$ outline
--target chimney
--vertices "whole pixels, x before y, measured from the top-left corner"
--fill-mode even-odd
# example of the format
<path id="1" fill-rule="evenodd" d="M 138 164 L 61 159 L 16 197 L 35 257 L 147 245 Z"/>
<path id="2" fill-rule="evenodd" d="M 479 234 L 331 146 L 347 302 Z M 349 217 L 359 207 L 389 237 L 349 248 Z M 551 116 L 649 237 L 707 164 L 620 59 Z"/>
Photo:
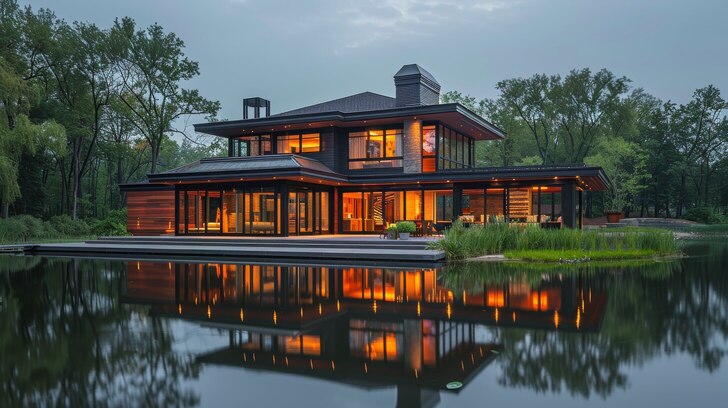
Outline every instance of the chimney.
<path id="1" fill-rule="evenodd" d="M 270 101 L 259 97 L 254 97 L 250 98 L 245 98 L 243 101 L 243 119 L 266 117 L 270 116 Z"/>
<path id="2" fill-rule="evenodd" d="M 394 80 L 396 91 L 396 107 L 402 107 L 439 104 L 439 99 L 440 85 L 430 73 L 416 64 L 410 64 L 402 67 L 394 76 Z"/>

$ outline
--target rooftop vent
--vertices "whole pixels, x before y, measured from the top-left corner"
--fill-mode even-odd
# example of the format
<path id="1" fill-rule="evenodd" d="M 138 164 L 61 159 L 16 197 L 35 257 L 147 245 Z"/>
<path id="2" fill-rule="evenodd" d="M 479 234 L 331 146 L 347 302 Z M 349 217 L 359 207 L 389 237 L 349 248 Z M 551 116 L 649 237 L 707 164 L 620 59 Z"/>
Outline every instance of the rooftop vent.
<path id="1" fill-rule="evenodd" d="M 440 85 L 430 73 L 416 64 L 410 64 L 402 67 L 394 76 L 394 80 L 396 91 L 396 101 L 395 103 L 397 107 L 417 106 L 439 104 L 439 99 Z"/>
<path id="2" fill-rule="evenodd" d="M 251 98 L 245 98 L 243 101 L 243 119 L 266 117 L 270 116 L 270 101 L 259 97 L 255 97 Z"/>

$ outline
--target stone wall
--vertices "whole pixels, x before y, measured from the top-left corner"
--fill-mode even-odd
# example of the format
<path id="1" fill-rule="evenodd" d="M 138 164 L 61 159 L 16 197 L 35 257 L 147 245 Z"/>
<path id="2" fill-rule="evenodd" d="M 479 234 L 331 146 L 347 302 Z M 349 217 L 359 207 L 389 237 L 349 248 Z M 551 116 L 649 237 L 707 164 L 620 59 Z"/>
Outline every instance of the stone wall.
<path id="1" fill-rule="evenodd" d="M 403 169 L 404 173 L 421 173 L 422 165 L 422 139 L 422 121 L 413 119 L 404 121 L 403 144 Z"/>

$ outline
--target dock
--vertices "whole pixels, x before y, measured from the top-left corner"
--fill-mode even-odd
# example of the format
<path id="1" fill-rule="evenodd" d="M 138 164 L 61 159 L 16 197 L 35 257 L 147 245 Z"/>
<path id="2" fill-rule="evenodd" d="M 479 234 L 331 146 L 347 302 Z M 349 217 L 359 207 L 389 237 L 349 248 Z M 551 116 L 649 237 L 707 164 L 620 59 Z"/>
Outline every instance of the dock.
<path id="1" fill-rule="evenodd" d="M 142 256 L 147 257 L 178 256 L 211 257 L 231 259 L 239 258 L 293 260 L 339 260 L 381 262 L 439 262 L 445 259 L 444 252 L 427 248 L 429 239 L 395 240 L 381 239 L 375 236 L 330 236 L 306 238 L 201 237 L 187 237 L 164 236 L 160 237 L 108 237 L 89 241 L 72 243 L 53 243 L 26 245 L 23 249 L 26 254 L 51 256 L 55 255 L 104 256 Z"/>

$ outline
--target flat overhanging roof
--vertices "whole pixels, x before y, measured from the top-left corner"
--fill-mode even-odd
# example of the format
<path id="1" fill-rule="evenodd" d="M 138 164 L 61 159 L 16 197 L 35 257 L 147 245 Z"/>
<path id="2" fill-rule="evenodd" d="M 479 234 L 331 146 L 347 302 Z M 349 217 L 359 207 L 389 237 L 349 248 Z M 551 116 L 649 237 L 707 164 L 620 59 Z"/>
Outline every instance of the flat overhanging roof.
<path id="1" fill-rule="evenodd" d="M 337 111 L 317 113 L 286 115 L 276 115 L 262 118 L 195 124 L 195 131 L 216 136 L 230 137 L 271 132 L 310 129 L 318 129 L 328 127 L 360 127 L 381 125 L 391 122 L 391 119 L 402 118 L 419 119 L 424 121 L 439 120 L 454 129 L 478 140 L 497 140 L 505 138 L 505 132 L 459 103 L 450 103 L 410 107 L 406 107 L 358 112 L 343 112 Z"/>
<path id="2" fill-rule="evenodd" d="M 354 173 L 344 174 L 335 172 L 317 160 L 293 154 L 264 155 L 262 156 L 214 158 L 206 159 L 161 173 L 147 175 L 151 184 L 131 185 L 122 185 L 123 190 L 138 190 L 157 185 L 187 182 L 206 182 L 223 183 L 241 181 L 253 181 L 294 180 L 346 187 L 362 187 L 380 185 L 416 185 L 462 183 L 488 183 L 489 188 L 496 188 L 522 185 L 526 186 L 545 183 L 558 184 L 565 180 L 570 180 L 583 190 L 606 190 L 611 183 L 601 167 L 593 167 L 582 165 L 554 165 L 476 168 L 451 170 L 428 173 L 396 173 L 380 174 L 366 173 L 358 174 Z"/>

